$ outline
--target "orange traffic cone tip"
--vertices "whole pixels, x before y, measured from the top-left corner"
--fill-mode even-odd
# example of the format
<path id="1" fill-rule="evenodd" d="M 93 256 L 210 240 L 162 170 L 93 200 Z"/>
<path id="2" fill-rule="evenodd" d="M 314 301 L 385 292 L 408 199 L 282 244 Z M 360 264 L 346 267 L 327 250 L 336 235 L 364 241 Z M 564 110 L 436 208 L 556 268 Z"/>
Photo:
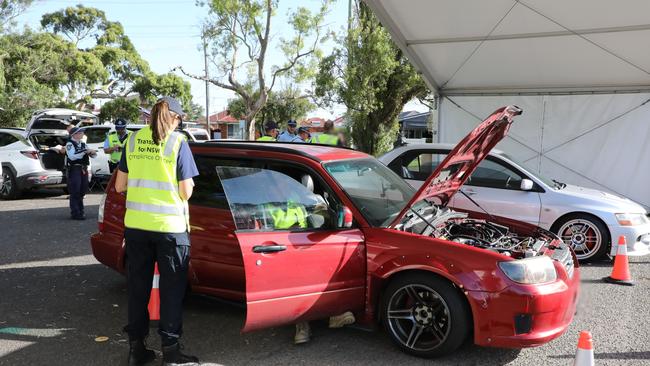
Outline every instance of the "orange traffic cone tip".
<path id="1" fill-rule="evenodd" d="M 153 280 L 152 285 L 148 307 L 149 316 L 150 320 L 160 320 L 160 305 L 159 282 L 159 278 L 160 276 L 157 263 L 155 263 Z"/>
<path id="2" fill-rule="evenodd" d="M 586 331 L 581 331 L 579 339 L 576 354 L 573 365 L 576 366 L 595 366 L 593 347 L 591 332 Z"/>
<path id="3" fill-rule="evenodd" d="M 626 243 L 625 236 L 621 235 L 619 238 L 618 243 L 617 254 L 614 261 L 614 266 L 612 272 L 612 274 L 608 277 L 603 278 L 603 281 L 614 284 L 633 286 L 634 284 L 632 280 L 631 275 L 629 270 L 629 266 L 627 254 L 627 247 Z"/>

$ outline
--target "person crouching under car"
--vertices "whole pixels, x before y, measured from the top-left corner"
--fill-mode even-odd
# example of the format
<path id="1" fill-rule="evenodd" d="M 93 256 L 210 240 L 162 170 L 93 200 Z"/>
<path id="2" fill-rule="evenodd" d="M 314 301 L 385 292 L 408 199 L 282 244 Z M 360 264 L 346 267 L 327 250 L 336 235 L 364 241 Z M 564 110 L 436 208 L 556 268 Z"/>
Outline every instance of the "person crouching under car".
<path id="1" fill-rule="evenodd" d="M 88 189 L 88 167 L 90 164 L 90 157 L 94 157 L 98 154 L 95 150 L 88 148 L 85 142 L 83 142 L 84 132 L 82 128 L 74 127 L 69 131 L 70 139 L 66 144 L 67 164 L 67 185 L 69 196 L 71 214 L 71 218 L 75 220 L 84 220 L 85 218 L 83 199 Z"/>

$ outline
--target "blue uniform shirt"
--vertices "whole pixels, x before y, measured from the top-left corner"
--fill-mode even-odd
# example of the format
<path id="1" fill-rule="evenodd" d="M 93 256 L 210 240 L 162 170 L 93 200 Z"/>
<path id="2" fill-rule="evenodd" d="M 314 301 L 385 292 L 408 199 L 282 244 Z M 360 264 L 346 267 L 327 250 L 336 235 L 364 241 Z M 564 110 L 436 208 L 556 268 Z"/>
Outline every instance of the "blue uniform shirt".
<path id="1" fill-rule="evenodd" d="M 183 140 L 181 143 L 177 159 L 177 177 L 178 181 L 189 179 L 199 175 L 198 169 L 194 160 L 192 153 L 186 140 Z M 122 154 L 121 159 L 119 163 L 119 170 L 125 173 L 128 173 L 128 166 L 126 160 L 126 154 Z"/>
<path id="2" fill-rule="evenodd" d="M 280 142 L 295 142 L 294 140 L 297 136 L 288 132 L 289 131 L 285 130 L 278 136 L 277 141 Z"/>

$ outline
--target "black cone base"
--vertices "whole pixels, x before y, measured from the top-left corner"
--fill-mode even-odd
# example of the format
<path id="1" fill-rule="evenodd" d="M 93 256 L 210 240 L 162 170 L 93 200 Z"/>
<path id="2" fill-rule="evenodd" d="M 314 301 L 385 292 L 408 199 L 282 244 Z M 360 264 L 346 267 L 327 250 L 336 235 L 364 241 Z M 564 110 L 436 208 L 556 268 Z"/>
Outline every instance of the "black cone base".
<path id="1" fill-rule="evenodd" d="M 601 279 L 605 282 L 615 284 L 629 286 L 634 286 L 634 282 L 625 280 L 618 280 L 608 276 Z"/>

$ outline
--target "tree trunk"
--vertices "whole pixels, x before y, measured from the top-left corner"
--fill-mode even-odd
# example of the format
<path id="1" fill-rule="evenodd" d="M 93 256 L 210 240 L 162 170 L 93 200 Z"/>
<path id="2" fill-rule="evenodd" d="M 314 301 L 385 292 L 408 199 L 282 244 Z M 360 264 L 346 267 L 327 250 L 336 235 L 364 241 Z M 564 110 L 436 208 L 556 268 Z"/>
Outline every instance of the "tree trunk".
<path id="1" fill-rule="evenodd" d="M 250 119 L 246 119 L 246 131 L 247 135 L 243 137 L 245 138 L 244 139 L 248 140 L 252 140 L 251 141 L 256 139 L 255 132 L 256 131 L 255 124 L 255 120 L 256 119 L 252 118 Z"/>

